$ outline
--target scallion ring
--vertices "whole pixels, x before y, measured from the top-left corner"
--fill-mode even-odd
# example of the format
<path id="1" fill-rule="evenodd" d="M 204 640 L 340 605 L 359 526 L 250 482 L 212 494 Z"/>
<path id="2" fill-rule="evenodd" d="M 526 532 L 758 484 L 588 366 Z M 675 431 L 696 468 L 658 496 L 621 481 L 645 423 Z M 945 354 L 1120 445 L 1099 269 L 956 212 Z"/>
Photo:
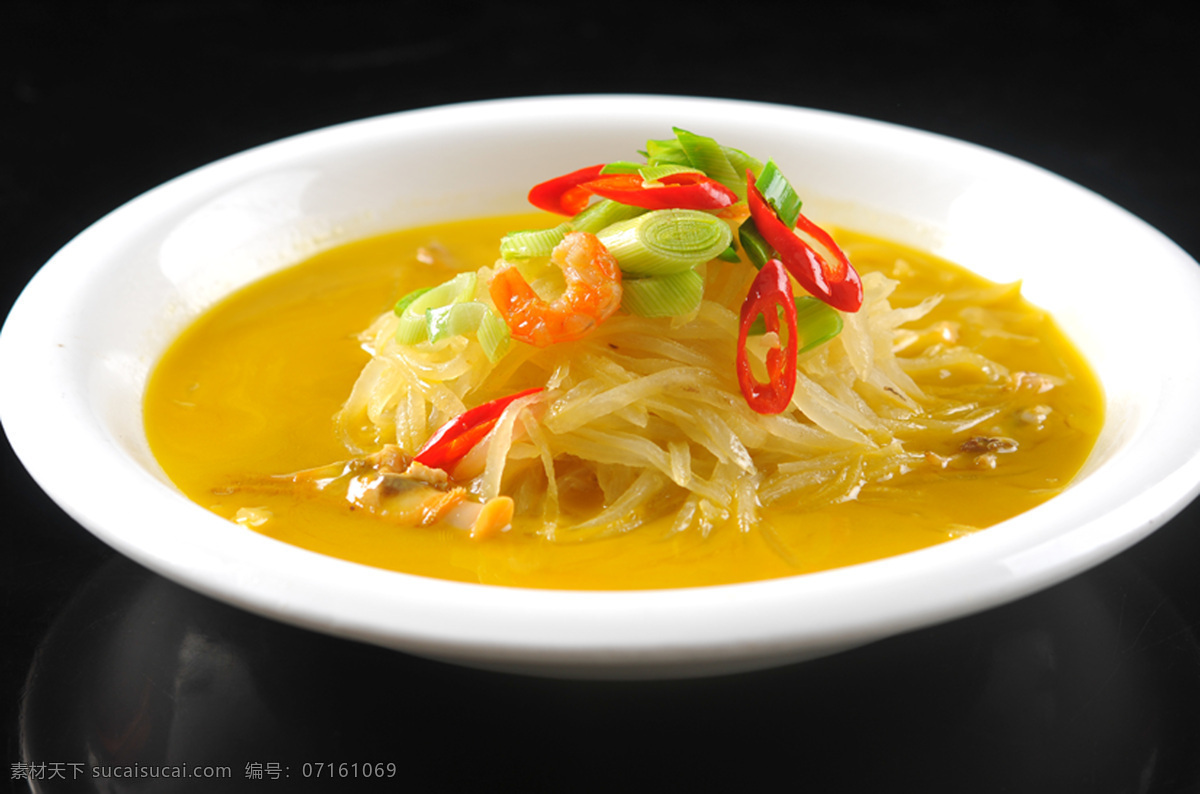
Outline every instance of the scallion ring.
<path id="1" fill-rule="evenodd" d="M 638 276 L 665 275 L 687 271 L 716 257 L 726 250 L 732 239 L 732 233 L 727 223 L 712 215 L 699 210 L 654 210 L 629 220 L 616 223 L 598 232 L 597 236 L 618 262 L 623 272 Z"/>

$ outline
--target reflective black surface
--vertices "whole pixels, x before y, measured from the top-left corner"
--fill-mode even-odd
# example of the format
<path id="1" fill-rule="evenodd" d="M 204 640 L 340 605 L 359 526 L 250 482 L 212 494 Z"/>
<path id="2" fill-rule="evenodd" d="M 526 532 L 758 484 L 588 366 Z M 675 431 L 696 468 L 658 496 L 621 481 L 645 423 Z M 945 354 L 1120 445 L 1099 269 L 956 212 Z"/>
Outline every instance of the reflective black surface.
<path id="1" fill-rule="evenodd" d="M 1118 558 L 1063 584 L 1005 607 L 799 666 L 707 680 L 641 683 L 546 681 L 456 668 L 268 622 L 185 590 L 114 554 L 67 518 L 36 488 L 5 445 L 3 452 L 3 720 L 8 783 L 17 790 L 66 791 L 351 791 L 380 785 L 361 765 L 380 764 L 388 789 L 451 790 L 515 782 L 527 790 L 705 789 L 834 791 L 1183 792 L 1200 790 L 1200 541 L 1198 504 Z M 867 3 L 758 12 L 744 4 L 722 24 L 647 8 L 640 17 L 517 3 L 480 10 L 377 2 L 56 2 L 8 3 L 0 14 L 0 256 L 4 312 L 39 265 L 90 222 L 146 189 L 208 161 L 288 134 L 378 113 L 456 101 L 529 94 L 628 91 L 727 96 L 819 107 L 907 124 L 988 145 L 1061 173 L 1131 209 L 1197 256 L 1200 251 L 1199 67 L 1192 49 L 1199 28 L 1186 11 L 1162 4 L 1107 4 L 1078 17 L 1056 4 L 902 6 Z M 224 780 L 115 777 L 118 768 L 228 767 Z"/>
<path id="2" fill-rule="evenodd" d="M 287 789 L 333 787 L 338 781 L 306 777 L 322 762 L 393 762 L 405 784 L 457 786 L 514 777 L 553 791 L 582 779 L 601 790 L 622 789 L 632 778 L 649 787 L 765 788 L 786 769 L 809 790 L 886 791 L 899 780 L 931 790 L 1044 791 L 1184 790 L 1200 778 L 1200 646 L 1174 603 L 1124 559 L 1009 607 L 830 658 L 766 672 L 693 681 L 633 683 L 551 681 L 466 670 L 325 637 L 259 619 L 185 590 L 120 558 L 112 558 L 85 584 L 44 635 L 29 671 L 19 718 L 23 758 L 51 760 L 89 759 L 93 767 L 231 766 L 234 786 L 251 792 L 273 781 L 245 777 L 254 764 L 274 764 Z M 104 791 L 156 791 L 161 781 L 117 781 Z M 95 781 L 81 778 L 61 790 L 94 791 Z"/>

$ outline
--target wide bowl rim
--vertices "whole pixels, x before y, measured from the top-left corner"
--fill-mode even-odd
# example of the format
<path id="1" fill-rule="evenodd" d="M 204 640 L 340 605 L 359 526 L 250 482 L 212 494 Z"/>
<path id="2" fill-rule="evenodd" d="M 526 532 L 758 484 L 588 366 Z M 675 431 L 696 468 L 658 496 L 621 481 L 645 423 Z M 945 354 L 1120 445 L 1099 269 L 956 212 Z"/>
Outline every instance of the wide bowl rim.
<path id="1" fill-rule="evenodd" d="M 1101 498 L 1115 483 L 1099 472 L 1083 496 L 1057 499 L 1009 523 L 1004 532 L 987 532 L 921 551 L 840 569 L 776 580 L 673 590 L 605 591 L 532 590 L 436 580 L 375 569 L 295 548 L 231 525 L 166 488 L 155 474 L 131 460 L 114 460 L 112 442 L 96 429 L 102 419 L 80 391 L 55 394 L 63 382 L 25 389 L 12 377 L 0 391 L 0 417 L 13 448 L 39 485 L 74 519 L 128 557 L 188 587 L 261 614 L 324 632 L 469 664 L 539 673 L 614 677 L 699 674 L 752 667 L 815 656 L 975 612 L 1035 591 L 1107 559 L 1152 532 L 1200 493 L 1200 452 L 1182 453 L 1166 475 L 1104 512 L 1072 524 L 1076 501 Z M 198 191 L 207 191 L 252 170 L 399 129 L 485 122 L 515 115 L 528 119 L 598 116 L 605 113 L 736 112 L 767 120 L 778 118 L 857 136 L 899 141 L 1051 184 L 1121 222 L 1158 247 L 1164 275 L 1188 298 L 1200 295 L 1194 260 L 1150 226 L 1093 192 L 1014 157 L 934 133 L 827 111 L 724 99 L 638 95 L 591 95 L 502 99 L 404 111 L 314 130 L 237 153 L 170 180 L 126 203 L 85 230 L 50 259 L 18 299 L 0 332 L 0 371 L 33 373 L 46 350 L 47 329 L 64 325 L 61 291 L 71 283 L 86 283 L 88 262 L 153 218 L 175 210 Z M 84 459 L 107 466 L 103 475 L 144 497 L 131 524 L 130 507 L 101 488 L 64 476 L 61 463 L 43 441 L 47 407 L 58 408 L 59 438 L 72 438 Z M 181 549 L 153 532 L 153 516 L 168 515 L 187 526 L 193 546 Z M 949 588 L 955 599 L 940 597 Z"/>

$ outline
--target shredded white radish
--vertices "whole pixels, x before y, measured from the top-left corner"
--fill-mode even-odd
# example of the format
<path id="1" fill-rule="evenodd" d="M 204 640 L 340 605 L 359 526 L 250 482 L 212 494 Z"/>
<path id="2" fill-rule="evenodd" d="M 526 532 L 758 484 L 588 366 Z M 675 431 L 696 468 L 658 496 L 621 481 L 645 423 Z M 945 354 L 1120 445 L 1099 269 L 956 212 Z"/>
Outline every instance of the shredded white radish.
<path id="1" fill-rule="evenodd" d="M 707 267 L 705 299 L 691 318 L 649 319 L 622 314 L 611 317 L 582 339 L 538 348 L 518 343 L 494 364 L 468 336 L 404 346 L 395 341 L 396 317 L 386 313 L 363 333 L 363 348 L 372 355 L 337 419 L 347 442 L 360 450 L 392 442 L 412 455 L 440 425 L 470 407 L 539 385 L 544 391 L 510 403 L 472 461 L 483 468 L 467 487 L 482 501 L 511 494 L 517 514 L 544 521 L 544 534 L 559 541 L 624 531 L 664 517 L 671 532 L 708 532 L 728 520 L 747 533 L 760 524 L 762 507 L 785 503 L 835 503 L 855 498 L 866 483 L 889 481 L 926 461 L 927 450 L 913 447 L 911 439 L 931 431 L 953 436 L 985 423 L 1000 409 L 942 399 L 932 386 L 946 373 L 996 389 L 1016 376 L 989 358 L 958 344 L 959 324 L 942 322 L 914 328 L 938 303 L 936 296 L 908 308 L 890 304 L 897 282 L 877 272 L 863 274 L 864 304 L 859 313 L 843 315 L 844 329 L 836 339 L 798 357 L 797 387 L 788 411 L 771 417 L 753 412 L 740 391 L 735 368 L 740 303 L 755 272 L 747 265 Z M 600 493 L 604 499 L 583 516 L 575 504 L 579 493 Z M 986 301 L 970 321 L 991 327 Z M 755 366 L 762 367 L 768 340 L 758 342 Z M 1013 288 L 1003 284 L 994 291 L 998 301 Z"/>

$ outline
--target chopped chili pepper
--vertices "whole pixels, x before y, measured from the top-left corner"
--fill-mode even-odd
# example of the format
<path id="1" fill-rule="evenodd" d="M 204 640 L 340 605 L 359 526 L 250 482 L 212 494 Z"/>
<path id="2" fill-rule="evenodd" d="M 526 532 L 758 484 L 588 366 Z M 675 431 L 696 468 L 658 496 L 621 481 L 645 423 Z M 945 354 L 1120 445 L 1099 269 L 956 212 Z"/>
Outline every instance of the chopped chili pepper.
<path id="1" fill-rule="evenodd" d="M 640 174 L 628 173 L 606 175 L 582 184 L 581 187 L 599 196 L 627 205 L 651 210 L 670 209 L 712 210 L 730 206 L 738 200 L 737 195 L 719 182 L 699 173 L 681 172 L 660 177 L 656 182 L 647 183 Z"/>
<path id="2" fill-rule="evenodd" d="M 831 299 L 828 303 L 835 308 L 851 312 L 857 311 L 861 306 L 863 299 L 863 290 L 860 277 L 846 255 L 827 232 L 799 212 L 795 229 L 801 234 L 810 237 L 809 246 L 823 262 L 827 262 L 830 256 L 822 256 L 819 252 L 822 247 L 835 258 L 844 274 L 842 278 L 830 284 Z"/>
<path id="3" fill-rule="evenodd" d="M 857 311 L 861 306 L 863 297 L 861 280 L 844 253 L 826 232 L 800 213 L 795 228 L 808 239 L 803 239 L 779 219 L 756 186 L 752 172 L 747 172 L 748 200 L 751 216 L 758 231 L 767 243 L 775 249 L 787 270 L 806 290 L 835 308 L 851 312 Z"/>
<path id="4" fill-rule="evenodd" d="M 575 171 L 538 184 L 531 189 L 527 199 L 535 206 L 545 211 L 573 217 L 587 206 L 591 193 L 579 186 L 599 176 L 604 163 Z"/>
<path id="5" fill-rule="evenodd" d="M 491 432 L 506 407 L 518 399 L 544 390 L 538 387 L 497 399 L 468 410 L 442 425 L 427 441 L 414 457 L 414 461 L 433 468 L 448 470 L 464 457 L 470 450 Z"/>
<path id="6" fill-rule="evenodd" d="M 796 308 L 789 276 L 782 262 L 772 258 L 763 267 L 753 281 L 741 309 L 736 365 L 739 384 L 749 406 L 760 414 L 779 414 L 787 408 L 795 391 L 797 374 L 798 334 Z M 752 372 L 746 346 L 751 327 L 758 316 L 762 314 L 767 332 L 779 333 L 779 311 L 781 307 L 787 328 L 786 348 L 774 347 L 767 352 L 766 365 L 769 381 L 765 384 L 757 381 Z"/>

